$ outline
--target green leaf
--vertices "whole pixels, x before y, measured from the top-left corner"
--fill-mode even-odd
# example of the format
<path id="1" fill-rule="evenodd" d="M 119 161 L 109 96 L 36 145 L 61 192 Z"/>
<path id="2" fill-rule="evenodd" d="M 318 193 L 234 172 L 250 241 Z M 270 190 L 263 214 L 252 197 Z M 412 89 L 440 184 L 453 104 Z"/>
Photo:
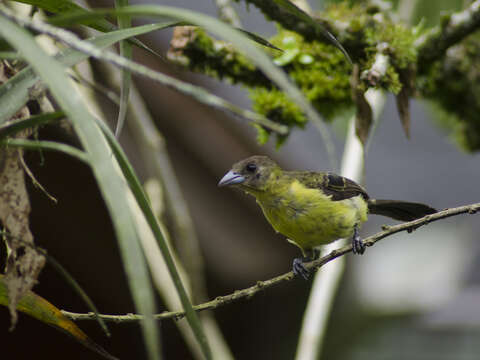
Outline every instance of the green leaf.
<path id="1" fill-rule="evenodd" d="M 89 10 L 84 8 L 69 0 L 16 0 L 16 1 L 34 6 L 55 14 L 74 13 L 79 13 L 88 14 Z M 102 32 L 110 32 L 118 29 L 114 25 L 104 18 L 96 18 L 94 19 L 88 19 L 78 22 L 81 24 Z M 162 58 L 163 57 L 137 39 L 133 38 L 128 41 L 143 49 L 153 54 L 158 57 Z M 71 23 L 64 23 L 63 26 L 70 26 L 73 24 Z"/>
<path id="2" fill-rule="evenodd" d="M 19 53 L 9 51 L 0 51 L 0 59 L 15 60 L 21 59 L 20 58 L 18 54 Z"/>
<path id="3" fill-rule="evenodd" d="M 295 17 L 299 20 L 315 28 L 318 32 L 322 34 L 336 47 L 343 53 L 348 61 L 352 64 L 352 61 L 349 55 L 345 49 L 337 39 L 322 25 L 311 17 L 311 16 L 304 11 L 298 7 L 292 2 L 288 0 L 271 0 Z"/>
<path id="4" fill-rule="evenodd" d="M 11 78 L 5 83 L 0 86 L 0 125 L 8 120 L 19 110 L 25 105 L 30 98 L 32 92 L 42 92 L 42 87 L 36 85 L 40 78 L 36 75 L 31 67 L 27 67 Z M 173 22 L 145 25 L 123 30 L 118 30 L 86 40 L 88 42 L 102 49 L 106 48 L 124 39 L 146 33 L 172 26 Z M 70 67 L 88 58 L 88 55 L 72 49 L 67 49 L 59 54 L 55 58 L 64 64 L 65 66 Z"/>
<path id="5" fill-rule="evenodd" d="M 129 97 L 131 82 L 131 72 L 122 68 L 121 90 L 119 111 L 115 134 L 118 138 L 123 128 L 126 117 L 128 108 Z M 126 41 L 120 41 L 120 55 L 128 59 L 132 60 L 132 48 L 130 44 Z M 118 18 L 118 25 L 120 29 L 128 28 L 131 27 L 131 20 L 129 16 L 120 15 Z M 128 6 L 128 0 L 115 0 L 115 7 L 119 9 L 125 6 Z"/>
<path id="6" fill-rule="evenodd" d="M 274 64 L 278 65 L 279 66 L 284 66 L 292 62 L 297 56 L 300 52 L 300 49 L 296 48 L 292 48 L 294 49 L 288 49 L 283 52 L 279 57 L 277 57 L 273 60 Z"/>
<path id="7" fill-rule="evenodd" d="M 83 162 L 89 165 L 89 159 L 88 155 L 84 152 L 72 146 L 56 142 L 50 141 L 40 141 L 24 139 L 11 138 L 0 141 L 0 145 L 12 147 L 20 147 L 25 149 L 38 150 L 57 151 L 62 152 Z"/>
<path id="8" fill-rule="evenodd" d="M 74 323 L 64 315 L 62 313 L 59 309 L 43 298 L 30 291 L 17 303 L 17 310 L 26 314 L 71 336 L 80 343 L 91 350 L 101 355 L 107 359 L 114 360 L 117 358 L 109 354 L 101 347 L 94 342 Z M 4 276 L 0 274 L 0 305 L 4 306 L 8 306 L 8 298 L 7 287 L 4 281 Z"/>
<path id="9" fill-rule="evenodd" d="M 16 1 L 34 6 L 54 14 L 58 14 L 71 13 L 75 12 L 88 14 L 89 10 L 86 9 L 69 0 L 16 0 Z M 80 24 L 88 26 L 96 30 L 103 32 L 107 32 L 115 30 L 115 26 L 104 18 L 97 18 L 95 19 L 90 19 L 79 21 Z"/>
<path id="10" fill-rule="evenodd" d="M 17 25 L 6 17 L 15 17 L 7 8 L 1 5 L 0 9 L 4 16 L 0 16 L 0 35 L 19 51 L 20 55 L 27 59 L 32 59 L 31 66 L 47 85 L 58 104 L 65 112 L 72 123 L 85 151 L 100 190 L 108 208 L 118 242 L 129 284 L 135 305 L 138 311 L 146 316 L 141 324 L 148 353 L 150 359 L 160 359 L 159 335 L 157 326 L 152 316 L 155 311 L 155 302 L 153 289 L 149 277 L 147 265 L 139 241 L 134 216 L 130 208 L 128 200 L 128 191 L 125 180 L 114 166 L 110 149 L 101 131 L 95 123 L 95 120 L 71 84 L 65 71 L 65 67 L 44 52 L 37 44 L 34 38 L 22 27 Z"/>
<path id="11" fill-rule="evenodd" d="M 31 117 L 6 124 L 0 126 L 0 140 L 8 136 L 16 133 L 25 129 L 46 124 L 64 117 L 64 112 L 51 112 L 53 113 L 48 113 L 37 115 Z"/>
<path id="12" fill-rule="evenodd" d="M 271 43 L 267 40 L 252 32 L 247 31 L 239 28 L 235 28 L 239 31 L 243 33 L 252 40 L 262 45 L 279 51 L 284 51 Z"/>

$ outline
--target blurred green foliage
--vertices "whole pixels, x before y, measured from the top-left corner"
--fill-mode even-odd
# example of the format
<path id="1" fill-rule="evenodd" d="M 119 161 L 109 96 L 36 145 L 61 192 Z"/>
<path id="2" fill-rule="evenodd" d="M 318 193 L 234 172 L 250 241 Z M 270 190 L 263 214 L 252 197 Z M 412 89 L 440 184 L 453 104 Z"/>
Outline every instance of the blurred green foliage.
<path id="1" fill-rule="evenodd" d="M 480 33 L 476 32 L 461 43 L 449 49 L 446 56 L 434 63 L 430 68 L 427 76 L 418 79 L 418 88 L 422 95 L 435 102 L 434 117 L 439 124 L 450 132 L 461 148 L 467 151 L 480 151 Z"/>

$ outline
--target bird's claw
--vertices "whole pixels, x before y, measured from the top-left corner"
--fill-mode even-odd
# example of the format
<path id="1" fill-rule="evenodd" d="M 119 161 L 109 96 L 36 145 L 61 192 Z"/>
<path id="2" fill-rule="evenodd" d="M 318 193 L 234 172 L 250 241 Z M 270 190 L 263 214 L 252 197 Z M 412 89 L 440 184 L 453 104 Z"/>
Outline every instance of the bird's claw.
<path id="1" fill-rule="evenodd" d="M 295 276 L 301 276 L 306 280 L 308 280 L 310 273 L 310 271 L 305 267 L 304 262 L 309 261 L 304 258 L 295 258 L 293 261 L 293 272 Z"/>
<path id="2" fill-rule="evenodd" d="M 366 247 L 359 235 L 358 233 L 357 226 L 358 225 L 355 225 L 354 232 L 352 239 L 352 249 L 354 254 L 357 254 L 362 255 L 365 251 Z"/>
<path id="3" fill-rule="evenodd" d="M 360 238 L 354 238 L 353 237 L 352 242 L 353 253 L 356 254 L 362 255 L 365 251 L 366 248 L 363 242 Z"/>

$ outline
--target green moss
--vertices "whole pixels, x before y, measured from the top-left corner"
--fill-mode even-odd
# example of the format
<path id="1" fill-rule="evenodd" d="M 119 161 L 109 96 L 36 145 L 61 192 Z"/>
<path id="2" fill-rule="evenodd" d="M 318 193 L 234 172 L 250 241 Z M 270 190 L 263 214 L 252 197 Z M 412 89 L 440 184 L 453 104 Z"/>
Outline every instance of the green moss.
<path id="1" fill-rule="evenodd" d="M 183 55 L 188 59 L 187 66 L 190 70 L 202 73 L 216 78 L 228 80 L 233 83 L 240 82 L 247 85 L 257 85 L 262 82 L 268 85 L 269 81 L 245 56 L 235 51 L 232 46 L 222 41 L 214 40 L 201 28 L 194 28 L 191 40 L 183 50 Z"/>
<path id="2" fill-rule="evenodd" d="M 400 80 L 399 71 L 407 68 L 416 63 L 417 57 L 417 53 L 414 44 L 416 37 L 416 30 L 409 28 L 402 24 L 394 23 L 390 20 L 385 18 L 381 21 L 377 21 L 372 27 L 365 29 L 365 38 L 367 45 L 366 50 L 366 63 L 365 68 L 368 68 L 374 64 L 378 44 L 384 43 L 388 45 L 385 51 L 389 58 L 389 64 L 386 75 L 380 80 L 379 87 L 395 94 L 399 93 L 403 86 Z"/>
<path id="3" fill-rule="evenodd" d="M 469 37 L 460 44 L 450 48 L 445 57 L 431 65 L 425 76 L 418 79 L 417 87 L 423 96 L 433 101 L 443 110 L 443 114 L 437 111 L 437 121 L 441 123 L 444 128 L 448 128 L 454 138 L 461 148 L 467 151 L 480 151 L 480 34 L 478 33 Z"/>
<path id="4" fill-rule="evenodd" d="M 344 22 L 350 22 L 354 21 L 356 24 L 360 24 L 364 25 L 368 20 L 376 11 L 371 12 L 367 11 L 366 4 L 356 3 L 348 3 L 347 1 L 343 1 L 336 4 L 330 4 L 325 10 L 324 15 L 330 19 L 339 21 Z"/>
<path id="5" fill-rule="evenodd" d="M 394 23 L 388 19 L 376 23 L 374 27 L 367 29 L 365 33 L 367 43 L 371 46 L 367 50 L 375 53 L 377 44 L 382 43 L 387 43 L 389 47 L 387 51 L 391 58 L 393 65 L 399 69 L 403 69 L 416 61 L 417 54 L 414 44 L 416 37 L 413 30 L 400 23 Z"/>
<path id="6" fill-rule="evenodd" d="M 319 42 L 307 42 L 298 34 L 281 29 L 278 34 L 269 41 L 285 51 L 273 61 L 286 70 L 306 97 L 327 120 L 333 119 L 337 113 L 352 105 L 349 78 L 350 67 L 342 53 L 333 46 Z M 254 110 L 266 116 L 272 120 L 291 127 L 297 126 L 302 127 L 307 120 L 300 108 L 294 103 L 281 91 L 275 88 L 271 89 L 258 87 L 250 90 L 250 96 L 253 102 Z M 266 139 L 263 134 L 262 140 Z"/>
<path id="7" fill-rule="evenodd" d="M 265 115 L 270 119 L 276 122 L 290 126 L 298 125 L 299 126 L 303 126 L 306 121 L 305 117 L 302 113 L 300 107 L 293 102 L 289 100 L 287 96 L 280 90 L 274 89 L 257 88 L 251 90 L 251 95 L 254 100 L 253 107 L 255 111 Z"/>

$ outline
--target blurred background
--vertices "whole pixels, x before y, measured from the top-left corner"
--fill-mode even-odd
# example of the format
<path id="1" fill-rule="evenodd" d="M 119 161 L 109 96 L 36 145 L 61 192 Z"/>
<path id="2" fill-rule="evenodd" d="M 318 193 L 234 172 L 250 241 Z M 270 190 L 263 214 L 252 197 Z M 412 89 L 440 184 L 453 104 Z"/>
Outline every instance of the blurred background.
<path id="1" fill-rule="evenodd" d="M 480 352 L 480 224 L 478 216 L 464 215 L 433 223 L 410 234 L 399 234 L 380 242 L 361 257 L 347 256 L 346 273 L 333 308 L 322 358 L 331 360 L 478 359 Z M 253 198 L 231 189 L 217 188 L 218 181 L 234 162 L 255 154 L 266 154 L 288 169 L 328 170 L 328 162 L 318 131 L 312 126 L 294 131 L 284 146 L 277 152 L 272 141 L 263 147 L 256 144 L 254 128 L 145 79 L 135 78 L 136 83 L 163 137 L 192 216 L 204 258 L 209 299 L 224 295 L 291 270 L 292 258 L 299 256 L 298 250 L 271 229 Z M 60 153 L 26 154 L 28 164 L 38 180 L 59 202 L 54 204 L 32 185 L 29 189 L 32 203 L 31 226 L 37 242 L 66 267 L 90 295 L 102 313 L 125 314 L 134 310 L 108 215 L 89 169 Z M 372 197 L 423 202 L 440 209 L 480 202 L 480 154 L 465 154 L 436 123 L 435 115 L 424 101 L 412 101 L 411 140 L 404 137 L 393 98 L 389 98 L 367 155 L 365 187 Z M 271 288 L 248 300 L 232 303 L 213 312 L 236 359 L 293 359 L 311 281 L 296 280 Z M 59 332 L 21 314 L 15 332 L 8 332 L 8 326 L 0 327 L 4 359 L 48 358 L 101 359 Z M 139 326 L 135 324 L 111 324 L 112 338 L 105 338 L 95 322 L 79 322 L 80 327 L 111 353 L 123 359 L 141 359 L 145 356 Z M 250 102 L 243 89 L 174 68 L 135 48 L 135 60 L 155 69 L 204 87 L 244 108 L 249 108 Z M 59 275 L 47 264 L 34 291 L 62 309 L 78 312 L 89 310 Z M 161 322 L 165 359 L 192 359 L 172 320 Z M 429 25 L 438 23 L 441 11 L 461 9 L 464 1 L 419 2 L 412 24 L 424 17 Z M 245 29 L 269 37 L 275 28 L 252 6 L 238 5 Z M 141 178 L 146 179 L 147 170 L 127 127 L 120 139 Z M 214 1 L 167 0 L 161 3 L 216 15 Z M 155 50 L 165 54 L 171 35 L 171 30 L 140 38 Z M 389 219 L 372 216 L 360 233 L 365 236 L 376 233 Z M 40 131 L 40 138 L 76 142 L 52 126 Z M 346 124 L 339 122 L 333 128 L 337 152 L 342 153 Z M 117 108 L 106 99 L 103 104 L 114 120 Z M 9 316 L 6 308 L 0 308 L 0 323 L 9 324 Z M 96 1 L 95 6 L 113 6 L 109 1 Z M 165 308 L 159 298 L 158 309 Z"/>

